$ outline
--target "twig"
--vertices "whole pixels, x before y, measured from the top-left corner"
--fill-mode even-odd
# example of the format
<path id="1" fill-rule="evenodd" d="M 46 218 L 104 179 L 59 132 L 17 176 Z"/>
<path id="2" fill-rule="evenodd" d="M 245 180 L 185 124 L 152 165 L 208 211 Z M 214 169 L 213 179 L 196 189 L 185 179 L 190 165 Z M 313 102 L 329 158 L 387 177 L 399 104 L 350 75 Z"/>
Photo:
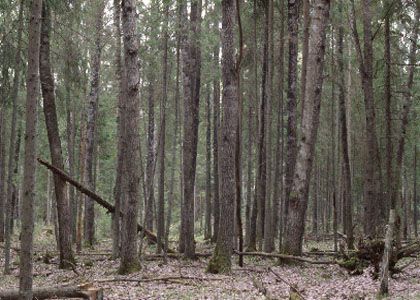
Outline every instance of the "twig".
<path id="1" fill-rule="evenodd" d="M 276 276 L 276 278 L 288 285 L 291 289 L 292 290 L 297 293 L 302 300 L 306 299 L 303 296 L 294 285 L 291 284 L 280 276 L 279 274 L 275 272 L 272 268 L 268 268 L 268 270 Z"/>

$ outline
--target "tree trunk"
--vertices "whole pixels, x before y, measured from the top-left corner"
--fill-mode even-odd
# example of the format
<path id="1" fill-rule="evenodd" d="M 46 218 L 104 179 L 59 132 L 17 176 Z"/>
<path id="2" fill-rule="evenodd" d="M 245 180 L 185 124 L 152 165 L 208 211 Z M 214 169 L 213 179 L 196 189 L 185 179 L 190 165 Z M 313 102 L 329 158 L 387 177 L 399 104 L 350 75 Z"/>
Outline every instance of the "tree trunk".
<path id="1" fill-rule="evenodd" d="M 206 182 L 205 199 L 206 203 L 205 214 L 205 222 L 204 239 L 208 241 L 211 237 L 211 217 L 212 213 L 211 206 L 211 117 L 210 96 L 210 92 L 211 91 L 207 90 L 206 101 Z"/>
<path id="2" fill-rule="evenodd" d="M 136 26 L 136 16 L 135 1 L 131 0 L 122 0 L 122 19 L 124 40 L 125 65 L 127 86 L 123 116 L 125 127 L 124 141 L 125 173 L 126 183 L 124 193 L 124 214 L 122 228 L 122 239 L 121 244 L 125 246 L 121 250 L 121 259 L 119 273 L 124 274 L 134 272 L 139 269 L 139 263 L 137 255 L 137 227 L 138 205 L 138 199 L 140 195 L 140 177 L 139 173 L 140 165 L 140 155 L 139 148 L 140 144 L 139 131 L 138 127 L 140 110 L 139 103 L 139 71 L 137 66 L 138 60 L 138 44 Z"/>
<path id="3" fill-rule="evenodd" d="M 307 77 L 313 79 L 306 82 L 305 105 L 303 112 L 302 133 L 302 138 L 300 142 L 296 168 L 288 207 L 289 214 L 286 225 L 287 230 L 285 236 L 284 252 L 288 254 L 297 255 L 301 255 L 302 251 L 302 243 L 304 231 L 305 216 L 307 205 L 309 187 L 314 151 L 319 123 L 319 117 L 321 100 L 323 77 L 323 70 L 325 46 L 325 37 L 326 29 L 329 17 L 330 0 L 316 0 L 314 3 L 314 13 L 310 32 Z"/>
<path id="4" fill-rule="evenodd" d="M 288 215 L 290 193 L 293 181 L 293 176 L 295 168 L 297 152 L 298 152 L 297 143 L 297 84 L 298 68 L 297 64 L 298 52 L 298 30 L 299 8 L 300 0 L 288 0 L 288 15 L 287 19 L 288 39 L 288 80 L 287 101 L 288 99 L 287 108 L 288 113 L 287 134 L 287 141 L 285 175 L 285 217 L 287 223 Z"/>
<path id="5" fill-rule="evenodd" d="M 182 16 L 184 23 L 183 33 L 181 39 L 181 51 L 183 66 L 184 106 L 184 120 L 183 159 L 183 193 L 181 227 L 180 233 L 183 237 L 184 243 L 182 249 L 186 258 L 194 258 L 195 254 L 194 227 L 194 197 L 196 166 L 198 135 L 199 113 L 200 80 L 201 58 L 199 37 L 201 24 L 201 0 L 194 0 L 191 2 L 189 22 L 184 22 L 188 19 L 186 5 L 182 3 Z"/>
<path id="6" fill-rule="evenodd" d="M 124 162 L 123 152 L 124 138 L 124 131 L 125 129 L 122 115 L 124 110 L 124 84 L 125 84 L 121 53 L 122 49 L 121 40 L 121 11 L 120 0 L 114 0 L 114 28 L 116 37 L 115 44 L 115 56 L 114 61 L 116 70 L 115 71 L 116 80 L 118 85 L 118 97 L 117 101 L 118 105 L 117 135 L 118 139 L 117 150 L 117 156 L 116 175 L 115 184 L 113 192 L 114 196 L 115 214 L 113 214 L 112 225 L 112 238 L 113 243 L 112 248 L 112 257 L 115 259 L 120 256 L 121 230 L 121 222 L 120 215 L 122 199 L 124 188 L 125 178 L 123 178 L 124 168 L 123 162 Z"/>
<path id="7" fill-rule="evenodd" d="M 220 117 L 220 82 L 217 78 L 213 80 L 213 174 L 214 180 L 213 187 L 213 216 L 214 216 L 212 241 L 216 243 L 217 239 L 220 218 L 219 190 L 219 153 L 218 148 L 219 144 L 218 139 L 219 139 Z M 219 65 L 219 45 L 217 45 L 214 50 L 214 55 L 213 55 L 215 67 Z M 217 32 L 219 31 L 217 27 Z"/>
<path id="8" fill-rule="evenodd" d="M 147 196 L 145 204 L 145 222 L 147 230 L 153 231 L 154 226 L 154 208 L 155 202 L 154 187 L 155 165 L 155 161 L 156 157 L 155 152 L 155 123 L 154 100 L 154 76 L 152 72 L 148 88 L 148 126 L 147 155 L 146 174 L 147 172 L 146 182 L 146 186 Z"/>
<path id="9" fill-rule="evenodd" d="M 238 74 L 239 68 L 235 61 L 234 31 L 235 23 L 235 4 L 234 0 L 222 0 L 222 32 L 221 36 L 222 50 L 222 74 L 223 84 L 222 113 L 220 155 L 220 174 L 221 178 L 219 187 L 221 198 L 220 223 L 218 237 L 216 247 L 208 266 L 208 272 L 213 273 L 227 273 L 231 271 L 231 255 L 233 247 L 234 207 L 236 196 L 235 153 L 238 125 L 239 104 L 238 97 Z"/>
<path id="10" fill-rule="evenodd" d="M 28 42 L 28 64 L 26 86 L 27 90 L 26 97 L 26 118 L 24 162 L 22 210 L 21 220 L 22 224 L 21 239 L 19 286 L 19 295 L 20 299 L 29 300 L 33 299 L 32 292 L 32 281 L 33 277 L 32 273 L 33 267 L 32 261 L 33 257 L 33 241 L 34 219 L 35 185 L 36 161 L 36 139 L 37 117 L 37 102 L 39 86 L 38 74 L 39 70 L 40 37 L 41 23 L 42 0 L 33 0 L 31 8 L 31 15 L 28 29 L 29 33 Z"/>
<path id="11" fill-rule="evenodd" d="M 166 130 L 166 106 L 167 100 L 168 78 L 168 41 L 169 37 L 168 30 L 169 8 L 169 4 L 165 3 L 164 14 L 163 37 L 163 55 L 162 62 L 163 66 L 162 79 L 162 97 L 160 105 L 160 116 L 161 120 L 160 129 L 160 137 L 158 158 L 159 162 L 159 179 L 158 198 L 157 237 L 158 241 L 157 246 L 157 253 L 160 253 L 163 249 L 160 245 L 164 245 L 165 235 L 165 214 L 164 210 L 165 206 L 164 202 L 165 180 L 165 152 Z"/>
<path id="12" fill-rule="evenodd" d="M 345 81 L 344 58 L 343 50 L 344 28 L 343 23 L 339 27 L 337 46 L 338 50 L 339 83 L 339 110 L 341 127 L 341 142 L 342 158 L 343 162 L 342 166 L 343 174 L 343 196 L 344 232 L 347 236 L 347 244 L 349 250 L 354 248 L 352 213 L 353 208 L 352 205 L 352 189 L 351 180 L 350 159 L 348 143 L 348 135 L 345 97 Z M 339 7 L 341 16 L 343 16 L 342 9 L 343 4 L 340 2 Z"/>
<path id="13" fill-rule="evenodd" d="M 303 5 L 303 30 L 302 53 L 302 61 L 301 80 L 301 84 L 300 88 L 301 92 L 301 115 L 303 115 L 303 110 L 305 98 L 306 75 L 307 71 L 307 63 L 309 38 L 310 20 L 310 0 L 301 0 Z"/>
<path id="14" fill-rule="evenodd" d="M 10 274 L 10 257 L 11 231 L 11 221 L 13 210 L 12 206 L 13 184 L 14 179 L 13 176 L 13 170 L 14 162 L 13 164 L 15 142 L 16 138 L 16 127 L 18 123 L 17 117 L 18 111 L 18 95 L 20 80 L 20 68 L 21 64 L 20 62 L 21 58 L 20 51 L 22 42 L 23 20 L 24 1 L 21 1 L 19 10 L 18 41 L 17 50 L 15 60 L 15 73 L 13 81 L 12 94 L 12 100 L 13 102 L 12 107 L 11 128 L 9 145 L 6 192 L 3 194 L 6 195 L 5 202 L 5 210 L 3 210 L 1 214 L 5 213 L 4 233 L 5 237 L 5 244 L 4 253 L 5 257 L 4 272 L 6 274 Z"/>
<path id="15" fill-rule="evenodd" d="M 418 237 L 418 208 L 417 189 L 417 147 L 415 144 L 414 149 L 414 154 L 413 179 L 414 177 L 413 184 L 413 220 L 414 234 L 417 239 Z"/>
<path id="16" fill-rule="evenodd" d="M 100 86 L 100 70 L 101 62 L 102 42 L 103 20 L 104 2 L 101 0 L 98 4 L 95 22 L 95 45 L 91 59 L 90 92 L 88 97 L 87 116 L 87 122 L 85 142 L 86 144 L 86 153 L 84 167 L 84 182 L 89 188 L 94 189 L 94 162 L 95 138 L 97 115 Z M 95 224 L 94 201 L 87 197 L 85 200 L 85 235 L 84 239 L 89 246 L 92 247 L 95 241 Z"/>
<path id="17" fill-rule="evenodd" d="M 60 169 L 64 169 L 61 141 L 60 139 L 54 91 L 55 84 L 51 69 L 50 58 L 50 33 L 51 27 L 50 10 L 46 2 L 43 6 L 42 17 L 40 55 L 39 62 L 41 87 L 43 99 L 43 107 L 48 137 L 50 153 L 52 159 L 52 163 Z M 67 194 L 66 183 L 58 176 L 54 176 L 54 186 L 58 216 L 59 241 L 60 261 L 60 268 L 69 268 L 73 265 L 74 261 L 71 245 L 71 220 L 69 200 Z"/>

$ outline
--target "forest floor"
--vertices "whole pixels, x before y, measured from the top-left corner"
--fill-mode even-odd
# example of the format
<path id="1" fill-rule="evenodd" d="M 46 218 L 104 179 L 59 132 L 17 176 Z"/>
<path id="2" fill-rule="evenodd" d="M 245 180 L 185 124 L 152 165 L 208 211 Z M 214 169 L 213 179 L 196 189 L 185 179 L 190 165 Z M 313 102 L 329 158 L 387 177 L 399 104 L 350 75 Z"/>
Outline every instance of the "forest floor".
<path id="1" fill-rule="evenodd" d="M 204 272 L 209 258 L 201 258 L 195 261 L 169 258 L 166 265 L 162 259 L 146 260 L 142 261 L 142 270 L 128 276 L 117 275 L 119 261 L 110 259 L 110 240 L 104 240 L 93 250 L 86 250 L 77 256 L 77 266 L 72 270 L 58 270 L 58 260 L 52 235 L 48 238 L 35 239 L 35 240 L 34 287 L 44 287 L 58 285 L 76 285 L 88 282 L 104 290 L 104 299 L 261 299 L 289 299 L 291 286 L 296 287 L 302 298 L 296 297 L 292 299 L 375 299 L 379 284 L 378 280 L 373 279 L 369 267 L 362 275 L 352 276 L 344 269 L 336 265 L 315 265 L 311 264 L 289 265 L 278 265 L 274 259 L 245 257 L 245 267 L 241 268 L 237 265 L 237 256 L 235 256 L 233 272 L 229 275 L 215 275 Z M 402 272 L 394 275 L 390 282 L 390 299 L 420 299 L 420 260 L 411 258 L 401 264 L 412 261 Z M 12 251 L 12 274 L 8 276 L 0 276 L 0 289 L 18 288 L 18 256 L 16 251 Z M 211 250 L 209 245 L 197 244 L 198 251 L 207 253 Z M 3 249 L 1 249 L 0 266 L 2 272 L 4 263 Z M 327 243 L 317 243 L 316 246 L 327 247 Z"/>

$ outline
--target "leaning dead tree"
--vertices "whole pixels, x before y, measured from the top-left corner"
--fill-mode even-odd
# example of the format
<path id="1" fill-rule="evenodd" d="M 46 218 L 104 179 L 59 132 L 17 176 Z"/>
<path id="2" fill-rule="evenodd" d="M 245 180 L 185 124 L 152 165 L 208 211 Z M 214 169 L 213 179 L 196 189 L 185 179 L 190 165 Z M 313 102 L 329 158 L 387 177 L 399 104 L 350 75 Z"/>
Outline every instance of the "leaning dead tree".
<path id="1" fill-rule="evenodd" d="M 79 182 L 70 177 L 70 176 L 60 169 L 56 167 L 41 158 L 37 158 L 38 162 L 46 167 L 55 174 L 61 177 L 65 181 L 69 183 L 82 193 L 89 197 L 97 203 L 106 209 L 111 214 L 115 213 L 115 207 L 100 196 Z M 144 236 L 148 239 L 149 242 L 153 244 L 157 244 L 157 239 L 156 235 L 152 232 L 146 229 L 141 225 L 137 223 L 137 230 L 143 232 Z M 120 212 L 120 216 L 122 217 L 124 213 Z M 168 252 L 174 252 L 169 249 Z"/>

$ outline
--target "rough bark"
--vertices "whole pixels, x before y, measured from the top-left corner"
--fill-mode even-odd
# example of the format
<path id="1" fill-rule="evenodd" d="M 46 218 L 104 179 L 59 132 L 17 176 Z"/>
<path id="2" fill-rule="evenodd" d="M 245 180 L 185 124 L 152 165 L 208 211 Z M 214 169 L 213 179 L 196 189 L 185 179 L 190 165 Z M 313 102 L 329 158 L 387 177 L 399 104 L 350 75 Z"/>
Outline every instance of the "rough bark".
<path id="1" fill-rule="evenodd" d="M 307 64 L 309 35 L 310 21 L 310 0 L 302 0 L 303 20 L 303 31 L 302 52 L 301 83 L 300 87 L 301 97 L 301 115 L 303 115 L 303 110 L 305 98 L 306 75 L 307 71 Z"/>
<path id="2" fill-rule="evenodd" d="M 206 112 L 206 178 L 205 201 L 206 205 L 205 212 L 205 221 L 204 238 L 207 240 L 211 238 L 211 217 L 212 213 L 211 198 L 211 117 L 210 96 L 210 92 L 208 89 L 206 97 L 206 108 L 205 106 Z"/>
<path id="3" fill-rule="evenodd" d="M 381 234 L 381 212 L 384 205 L 381 204 L 382 199 L 381 194 L 381 175 L 378 142 L 376 132 L 376 118 L 374 100 L 373 77 L 373 55 L 371 22 L 372 18 L 371 5 L 371 0 L 363 0 L 363 17 L 364 45 L 363 54 L 356 26 L 356 22 L 354 12 L 354 2 L 353 0 L 352 28 L 359 65 L 359 69 L 362 85 L 364 97 L 366 126 L 365 128 L 366 132 L 365 145 L 368 158 L 365 164 L 364 193 L 364 232 L 366 236 L 375 237 Z"/>
<path id="4" fill-rule="evenodd" d="M 86 152 L 84 166 L 84 182 L 89 188 L 94 189 L 94 162 L 95 138 L 97 115 L 100 86 L 100 70 L 101 64 L 103 20 L 104 2 L 101 0 L 98 3 L 95 20 L 95 38 L 93 51 L 91 58 L 90 91 L 89 93 L 86 113 L 87 115 L 87 120 L 85 141 L 86 145 Z M 85 200 L 85 234 L 84 238 L 87 244 L 92 247 L 95 241 L 95 224 L 94 201 L 87 197 Z"/>
<path id="5" fill-rule="evenodd" d="M 124 41 L 125 66 L 126 74 L 127 86 L 125 101 L 125 107 L 123 116 L 125 128 L 124 156 L 127 162 L 125 169 L 125 175 L 127 179 L 125 193 L 124 213 L 122 229 L 122 238 L 121 242 L 124 246 L 121 250 L 121 259 L 119 273 L 129 273 L 139 269 L 139 264 L 137 254 L 137 227 L 138 205 L 138 199 L 140 195 L 140 176 L 139 172 L 140 166 L 140 156 L 139 147 L 140 143 L 139 130 L 139 72 L 137 67 L 138 61 L 138 43 L 136 25 L 136 14 L 135 1 L 131 0 L 122 0 L 122 18 Z"/>
<path id="6" fill-rule="evenodd" d="M 121 221 L 120 217 L 121 205 L 123 196 L 122 192 L 124 189 L 124 183 L 125 181 L 122 175 L 124 171 L 124 158 L 123 154 L 124 134 L 124 125 L 122 115 L 124 108 L 124 74 L 121 51 L 122 51 L 121 38 L 121 11 L 120 0 L 114 0 L 114 13 L 113 17 L 114 21 L 114 31 L 116 36 L 115 43 L 115 57 L 114 57 L 116 81 L 118 86 L 118 92 L 117 101 L 118 105 L 117 134 L 118 139 L 117 152 L 116 178 L 113 192 L 115 209 L 116 213 L 113 214 L 112 225 L 112 239 L 113 243 L 112 248 L 112 256 L 114 259 L 120 256 L 121 228 Z"/>
<path id="7" fill-rule="evenodd" d="M 213 214 L 214 218 L 213 225 L 213 232 L 212 241 L 215 242 L 217 241 L 217 237 L 220 219 L 220 212 L 219 189 L 219 152 L 218 148 L 219 142 L 220 114 L 220 82 L 218 78 L 213 80 L 213 103 L 212 101 L 213 109 L 213 175 L 214 179 L 213 188 Z M 219 66 L 219 45 L 217 45 L 214 50 L 213 58 L 215 66 Z"/>
<path id="8" fill-rule="evenodd" d="M 50 9 L 47 3 L 44 3 L 42 13 L 41 38 L 40 50 L 39 67 L 41 87 L 43 99 L 43 108 L 47 131 L 50 152 L 52 163 L 60 169 L 64 169 L 61 141 L 59 131 L 54 89 L 55 87 L 53 75 L 51 70 L 50 55 L 50 38 L 51 24 Z M 58 176 L 54 176 L 54 187 L 58 217 L 58 237 L 59 243 L 58 247 L 60 252 L 60 268 L 70 268 L 74 261 L 71 245 L 71 215 L 69 201 L 67 195 L 66 182 Z"/>
<path id="9" fill-rule="evenodd" d="M 35 0 L 32 2 L 28 32 L 29 30 L 28 45 L 28 62 L 26 84 L 27 91 L 26 96 L 26 118 L 24 159 L 23 182 L 22 212 L 21 219 L 21 240 L 19 284 L 19 298 L 23 300 L 29 300 L 33 299 L 32 288 L 33 277 L 32 273 L 33 267 L 32 261 L 33 257 L 33 241 L 34 219 L 35 185 L 36 161 L 36 139 L 37 117 L 37 102 L 39 87 L 39 80 L 38 76 L 39 68 L 39 57 L 41 22 L 42 0 Z"/>
<path id="10" fill-rule="evenodd" d="M 351 194 L 352 190 L 351 180 L 350 159 L 348 143 L 348 134 L 345 95 L 345 81 L 344 58 L 343 50 L 344 30 L 343 23 L 339 27 L 337 46 L 338 54 L 339 82 L 339 108 L 341 135 L 341 141 L 343 180 L 343 222 L 344 232 L 347 236 L 347 245 L 350 250 L 354 248 L 352 213 L 353 208 L 352 203 L 352 198 Z M 340 2 L 339 7 L 342 16 L 342 2 Z"/>
<path id="11" fill-rule="evenodd" d="M 222 116 L 220 146 L 220 184 L 219 186 L 221 199 L 220 222 L 218 237 L 215 250 L 208 266 L 208 272 L 215 273 L 227 273 L 231 271 L 231 255 L 233 247 L 234 207 L 236 196 L 235 152 L 238 124 L 239 105 L 238 96 L 238 79 L 237 66 L 235 60 L 234 32 L 235 22 L 235 0 L 222 0 L 222 32 L 221 36 L 222 50 L 222 77 L 223 81 Z"/>
<path id="12" fill-rule="evenodd" d="M 302 253 L 302 243 L 304 231 L 304 227 L 312 165 L 319 121 L 323 78 L 323 71 L 325 47 L 325 39 L 326 29 L 329 17 L 330 0 L 318 0 L 313 3 L 314 9 L 314 14 L 311 23 L 309 42 L 309 48 L 307 78 L 313 78 L 306 83 L 305 106 L 303 112 L 302 133 L 302 137 L 299 143 L 299 149 L 293 183 L 288 206 L 289 213 L 286 225 L 287 230 L 285 234 L 284 252 L 288 254 L 299 255 Z"/>
<path id="13" fill-rule="evenodd" d="M 194 258 L 195 254 L 194 227 L 194 195 L 198 137 L 199 109 L 200 83 L 201 58 L 199 38 L 201 25 L 201 0 L 193 0 L 191 3 L 189 20 L 187 16 L 187 8 L 185 4 L 182 4 L 182 18 L 189 21 L 184 21 L 183 33 L 181 37 L 181 51 L 183 67 L 184 105 L 184 115 L 183 130 L 184 134 L 183 141 L 183 158 L 182 162 L 183 166 L 182 172 L 183 176 L 183 193 L 181 223 L 181 229 L 180 233 L 184 242 L 181 248 L 187 258 Z"/>
<path id="14" fill-rule="evenodd" d="M 287 221 L 288 215 L 289 201 L 291 188 L 293 181 L 293 177 L 298 149 L 297 148 L 297 76 L 298 72 L 297 68 L 298 44 L 298 30 L 299 8 L 300 0 L 289 0 L 288 3 L 287 26 L 288 34 L 288 73 L 287 96 L 287 110 L 288 114 L 287 129 L 287 142 L 286 155 L 285 178 L 285 217 Z"/>
<path id="15" fill-rule="evenodd" d="M 165 249 L 160 246 L 164 245 L 165 235 L 165 212 L 164 210 L 165 206 L 164 202 L 165 190 L 165 152 L 166 130 L 166 110 L 168 83 L 168 41 L 169 37 L 168 30 L 169 8 L 169 4 L 165 3 L 164 14 L 163 37 L 163 53 L 162 62 L 163 66 L 162 75 L 162 96 L 160 106 L 160 116 L 161 120 L 160 129 L 160 136 L 158 156 L 159 164 L 158 196 L 157 223 L 157 236 L 158 240 L 157 247 L 157 253 L 159 253 Z"/>
<path id="16" fill-rule="evenodd" d="M 15 155 L 14 151 L 16 136 L 16 130 L 18 122 L 17 120 L 18 108 L 18 95 L 20 80 L 21 55 L 20 51 L 22 42 L 23 20 L 24 1 L 21 1 L 19 10 L 18 41 L 17 50 L 15 60 L 15 66 L 13 84 L 11 98 L 12 96 L 12 108 L 11 125 L 9 147 L 8 157 L 7 178 L 6 189 L 2 196 L 5 195 L 5 210 L 1 210 L 2 220 L 5 212 L 4 228 L 5 242 L 4 256 L 5 254 L 4 274 L 10 274 L 10 259 L 11 227 L 11 222 L 13 210 L 12 204 L 13 186 L 14 155 Z M 4 181 L 3 177 L 1 185 L 4 185 Z M 3 227 L 1 227 L 2 231 Z"/>
<path id="17" fill-rule="evenodd" d="M 418 237 L 418 206 L 417 187 L 417 147 L 415 144 L 414 149 L 414 157 L 413 176 L 414 180 L 413 181 L 413 220 L 414 234 L 417 239 Z"/>

